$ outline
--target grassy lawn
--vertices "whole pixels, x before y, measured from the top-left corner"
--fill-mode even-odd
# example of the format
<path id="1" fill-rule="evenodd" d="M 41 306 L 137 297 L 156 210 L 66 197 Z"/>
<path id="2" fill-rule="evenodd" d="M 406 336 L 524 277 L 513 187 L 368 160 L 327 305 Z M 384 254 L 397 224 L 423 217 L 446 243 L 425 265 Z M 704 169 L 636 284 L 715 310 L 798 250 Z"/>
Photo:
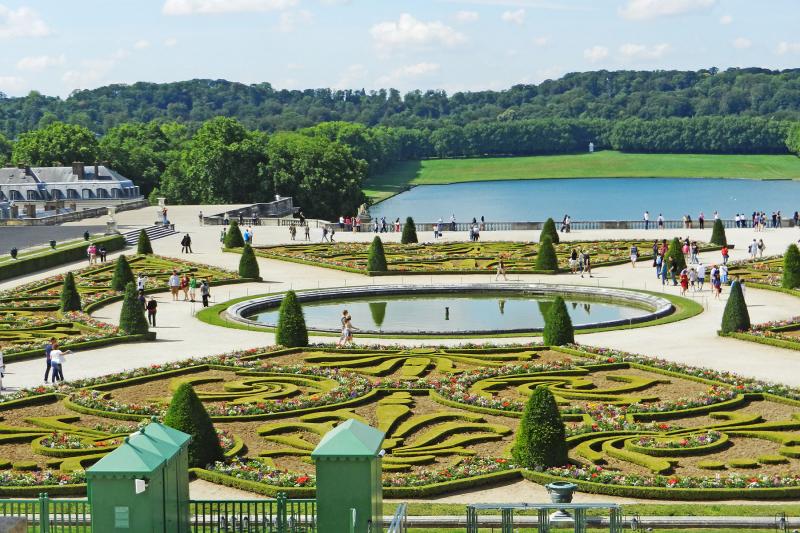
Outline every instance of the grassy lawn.
<path id="1" fill-rule="evenodd" d="M 593 154 L 497 158 L 446 159 L 403 162 L 394 166 L 386 172 L 367 181 L 364 191 L 370 199 L 377 202 L 400 192 L 413 185 L 432 184 L 446 184 L 462 182 L 521 179 L 612 177 L 711 177 L 765 179 L 800 179 L 800 159 L 791 155 L 720 155 L 698 154 L 630 154 L 611 151 L 604 151 Z"/>

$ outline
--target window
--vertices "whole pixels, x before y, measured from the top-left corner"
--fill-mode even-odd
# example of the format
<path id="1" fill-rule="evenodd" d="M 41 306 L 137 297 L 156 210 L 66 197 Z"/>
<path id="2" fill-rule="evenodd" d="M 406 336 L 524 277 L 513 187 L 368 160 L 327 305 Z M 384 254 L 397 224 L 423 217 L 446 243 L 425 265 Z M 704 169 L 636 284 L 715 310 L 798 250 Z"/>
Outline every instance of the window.
<path id="1" fill-rule="evenodd" d="M 51 195 L 54 200 L 63 200 L 64 198 L 64 193 L 59 189 L 54 189 L 51 191 Z"/>
<path id="2" fill-rule="evenodd" d="M 96 193 L 98 198 L 109 198 L 109 194 L 107 189 L 103 188 L 97 188 Z"/>
<path id="3" fill-rule="evenodd" d="M 81 197 L 76 189 L 67 189 L 67 198 L 70 199 L 78 199 Z"/>
<path id="4" fill-rule="evenodd" d="M 90 199 L 94 198 L 94 193 L 89 189 L 83 189 L 82 192 L 82 199 Z"/>
<path id="5" fill-rule="evenodd" d="M 13 201 L 21 201 L 24 199 L 23 198 L 19 191 L 15 190 L 11 190 L 10 193 L 10 199 Z"/>
<path id="6" fill-rule="evenodd" d="M 41 199 L 37 191 L 33 190 L 30 190 L 26 191 L 26 196 L 28 201 L 33 201 Z"/>

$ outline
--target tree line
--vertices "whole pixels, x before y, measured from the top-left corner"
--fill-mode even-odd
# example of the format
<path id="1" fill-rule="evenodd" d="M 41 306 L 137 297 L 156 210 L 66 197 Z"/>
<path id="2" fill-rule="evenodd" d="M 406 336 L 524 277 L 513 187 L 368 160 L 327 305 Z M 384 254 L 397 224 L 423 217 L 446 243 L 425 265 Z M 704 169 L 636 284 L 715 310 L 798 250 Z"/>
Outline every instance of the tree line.
<path id="1" fill-rule="evenodd" d="M 131 122 L 179 122 L 196 131 L 204 122 L 217 116 L 236 117 L 247 129 L 270 132 L 299 130 L 324 122 L 346 121 L 372 126 L 401 127 L 431 131 L 448 125 L 465 126 L 471 123 L 541 119 L 599 119 L 616 121 L 631 118 L 646 120 L 718 116 L 760 117 L 782 120 L 800 120 L 800 69 L 774 70 L 755 68 L 719 70 L 711 68 L 694 71 L 600 71 L 570 74 L 538 84 L 520 84 L 501 91 L 456 92 L 451 94 L 435 90 L 401 93 L 395 89 L 367 90 L 337 90 L 326 88 L 299 90 L 275 89 L 268 82 L 250 85 L 221 80 L 200 79 L 169 83 L 116 84 L 89 90 L 74 91 L 68 98 L 49 97 L 34 91 L 23 97 L 8 98 L 0 93 L 0 131 L 9 138 L 59 121 L 84 126 L 96 133 L 103 134 L 120 125 Z"/>

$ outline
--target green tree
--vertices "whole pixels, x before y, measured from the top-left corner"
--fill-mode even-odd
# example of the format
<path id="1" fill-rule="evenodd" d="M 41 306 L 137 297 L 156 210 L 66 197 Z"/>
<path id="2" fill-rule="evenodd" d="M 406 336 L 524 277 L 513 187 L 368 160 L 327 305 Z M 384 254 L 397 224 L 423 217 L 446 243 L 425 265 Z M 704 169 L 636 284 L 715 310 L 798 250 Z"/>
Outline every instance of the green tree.
<path id="1" fill-rule="evenodd" d="M 682 250 L 682 245 L 681 241 L 677 238 L 673 238 L 668 248 L 667 255 L 667 261 L 671 258 L 674 263 L 677 267 L 677 272 L 679 273 L 686 268 L 686 262 L 685 257 Z"/>
<path id="2" fill-rule="evenodd" d="M 721 331 L 725 334 L 740 331 L 747 331 L 750 327 L 750 321 L 749 314 L 739 281 L 734 281 L 731 285 L 730 294 L 728 300 L 724 309 L 721 327 Z"/>
<path id="3" fill-rule="evenodd" d="M 513 461 L 524 468 L 535 469 L 563 466 L 568 464 L 568 448 L 566 442 L 566 430 L 556 401 L 551 391 L 543 385 L 535 388 L 526 404 L 512 451 Z"/>
<path id="4" fill-rule="evenodd" d="M 155 122 L 147 123 L 130 123 L 122 124 L 110 129 L 99 141 L 99 151 L 101 160 L 107 161 L 110 167 L 124 176 L 134 181 L 140 188 L 143 195 L 147 196 L 157 186 L 166 169 L 168 152 L 170 144 L 160 125 Z"/>
<path id="5" fill-rule="evenodd" d="M 788 289 L 794 289 L 800 287 L 800 250 L 796 244 L 790 244 L 784 256 L 783 264 L 782 287 Z"/>
<path id="6" fill-rule="evenodd" d="M 260 271 L 256 256 L 252 248 L 249 244 L 245 244 L 243 248 L 238 270 L 240 278 L 256 279 L 260 279 Z"/>
<path id="7" fill-rule="evenodd" d="M 153 255 L 153 250 L 150 239 L 145 230 L 146 229 L 141 229 L 138 237 L 137 244 L 137 255 Z"/>
<path id="8" fill-rule="evenodd" d="M 407 217 L 406 221 L 402 228 L 401 241 L 402 244 L 411 244 L 418 243 L 418 239 L 416 230 L 415 223 L 412 217 Z"/>
<path id="9" fill-rule="evenodd" d="M 540 241 L 536 257 L 535 264 L 536 270 L 547 271 L 554 271 L 558 270 L 558 263 L 555 249 L 549 236 L 545 235 Z"/>
<path id="10" fill-rule="evenodd" d="M 545 325 L 543 333 L 543 341 L 545 345 L 552 346 L 559 346 L 574 343 L 574 330 L 572 322 L 565 303 L 561 296 L 557 296 L 549 307 L 545 319 Z"/>
<path id="11" fill-rule="evenodd" d="M 367 272 L 387 272 L 388 270 L 383 243 L 379 236 L 375 236 L 368 250 L 367 267 Z"/>
<path id="12" fill-rule="evenodd" d="M 552 218 L 548 218 L 544 223 L 541 231 L 540 236 L 539 242 L 541 243 L 545 237 L 549 237 L 552 244 L 558 244 L 560 240 L 555 224 L 554 220 Z"/>
<path id="13" fill-rule="evenodd" d="M 281 303 L 279 311 L 279 318 L 276 333 L 276 343 L 285 347 L 303 347 L 308 346 L 308 335 L 303 312 L 302 307 L 296 296 L 295 292 L 290 290 L 285 295 Z"/>
<path id="14" fill-rule="evenodd" d="M 4 167 L 11 161 L 12 151 L 13 145 L 5 136 L 0 133 L 0 167 Z"/>
<path id="15" fill-rule="evenodd" d="M 111 288 L 116 291 L 124 291 L 129 282 L 134 282 L 134 275 L 125 255 L 120 255 L 117 260 L 111 282 Z"/>
<path id="16" fill-rule="evenodd" d="M 85 127 L 57 122 L 42 129 L 31 131 L 20 135 L 13 148 L 12 159 L 15 164 L 25 164 L 35 166 L 69 166 L 76 161 L 90 163 L 97 160 L 98 150 L 97 141 L 95 135 Z"/>
<path id="17" fill-rule="evenodd" d="M 224 244 L 225 248 L 240 248 L 244 247 L 244 239 L 237 221 L 232 220 L 229 225 L 224 238 Z"/>
<path id="18" fill-rule="evenodd" d="M 183 382 L 178 387 L 173 395 L 168 409 L 164 417 L 165 425 L 188 434 L 192 436 L 188 449 L 188 457 L 189 467 L 204 468 L 213 463 L 222 460 L 224 455 L 218 436 L 208 413 L 189 382 Z"/>
<path id="19" fill-rule="evenodd" d="M 726 246 L 727 244 L 726 234 L 724 224 L 721 219 L 716 219 L 713 226 L 712 235 L 710 241 L 713 244 L 720 246 Z"/>
<path id="20" fill-rule="evenodd" d="M 64 312 L 75 311 L 80 311 L 82 307 L 81 304 L 81 299 L 72 272 L 67 272 L 64 278 L 60 300 L 60 311 Z"/>
<path id="21" fill-rule="evenodd" d="M 129 335 L 146 334 L 149 330 L 149 325 L 145 316 L 144 308 L 138 299 L 138 293 L 135 283 L 131 281 L 126 285 L 122 307 L 120 313 L 119 326 L 122 331 Z"/>

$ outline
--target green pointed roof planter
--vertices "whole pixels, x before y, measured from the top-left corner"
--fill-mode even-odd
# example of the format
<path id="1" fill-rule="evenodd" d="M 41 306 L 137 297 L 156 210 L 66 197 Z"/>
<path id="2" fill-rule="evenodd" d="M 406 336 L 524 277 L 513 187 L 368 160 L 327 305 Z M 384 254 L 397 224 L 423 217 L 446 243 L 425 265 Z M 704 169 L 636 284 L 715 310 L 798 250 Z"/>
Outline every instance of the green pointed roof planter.
<path id="1" fill-rule="evenodd" d="M 380 431 L 354 419 L 349 419 L 332 430 L 325 434 L 311 455 L 313 459 L 343 457 L 359 457 L 368 458 L 375 457 L 381 449 L 385 434 Z"/>
<path id="2" fill-rule="evenodd" d="M 153 451 L 152 446 L 143 447 L 133 442 L 132 438 L 126 437 L 121 446 L 101 459 L 86 471 L 89 477 L 97 475 L 106 476 L 136 474 L 140 473 L 144 474 L 152 472 L 160 467 L 165 462 L 165 457 Z"/>
<path id="3" fill-rule="evenodd" d="M 191 439 L 190 435 L 155 421 L 155 416 L 153 421 L 140 431 L 148 436 L 170 443 L 179 448 L 184 447 L 188 444 Z"/>

